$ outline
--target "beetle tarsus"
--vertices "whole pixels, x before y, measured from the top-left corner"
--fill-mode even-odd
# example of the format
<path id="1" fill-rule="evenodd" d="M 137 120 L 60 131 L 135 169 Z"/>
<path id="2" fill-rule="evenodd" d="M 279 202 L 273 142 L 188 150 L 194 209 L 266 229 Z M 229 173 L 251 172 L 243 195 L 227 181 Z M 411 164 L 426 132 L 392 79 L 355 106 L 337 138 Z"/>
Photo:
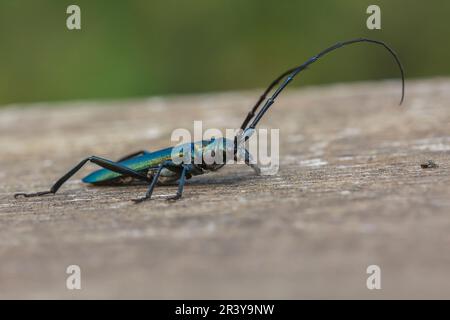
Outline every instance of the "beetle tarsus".
<path id="1" fill-rule="evenodd" d="M 176 195 L 168 197 L 168 198 L 165 199 L 170 202 L 171 201 L 176 201 L 180 199 L 181 199 L 182 195 L 183 194 L 176 194 Z"/>
<path id="2" fill-rule="evenodd" d="M 28 193 L 16 193 L 14 194 L 14 198 L 16 199 L 22 196 L 26 198 L 33 197 L 41 196 L 49 194 L 54 194 L 54 192 L 50 191 L 42 191 L 44 192 Z"/>
<path id="3" fill-rule="evenodd" d="M 137 204 L 142 202 L 146 200 L 151 200 L 151 197 L 144 196 L 144 197 L 134 199 L 130 200 Z"/>

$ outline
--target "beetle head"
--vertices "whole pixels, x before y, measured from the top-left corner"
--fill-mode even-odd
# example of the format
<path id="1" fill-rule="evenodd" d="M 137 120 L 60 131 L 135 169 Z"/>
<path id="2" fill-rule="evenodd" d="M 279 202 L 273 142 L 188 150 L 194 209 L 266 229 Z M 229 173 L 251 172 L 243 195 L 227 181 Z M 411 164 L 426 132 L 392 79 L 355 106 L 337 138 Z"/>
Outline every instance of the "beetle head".
<path id="1" fill-rule="evenodd" d="M 203 140 L 203 155 L 202 168 L 213 171 L 217 170 L 224 166 L 227 162 L 234 159 L 234 142 L 225 138 L 217 138 L 217 139 L 213 137 L 209 140 Z"/>

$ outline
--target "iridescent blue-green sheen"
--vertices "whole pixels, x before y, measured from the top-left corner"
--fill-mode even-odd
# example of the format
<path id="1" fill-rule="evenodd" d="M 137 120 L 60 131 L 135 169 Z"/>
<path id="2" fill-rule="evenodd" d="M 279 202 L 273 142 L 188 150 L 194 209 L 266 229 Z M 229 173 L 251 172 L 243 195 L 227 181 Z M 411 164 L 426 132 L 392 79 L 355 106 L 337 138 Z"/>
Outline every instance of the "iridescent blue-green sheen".
<path id="1" fill-rule="evenodd" d="M 142 172 L 146 172 L 151 168 L 157 167 L 165 161 L 172 160 L 172 154 L 175 149 L 182 150 L 180 155 L 189 150 L 192 157 L 204 150 L 209 145 L 211 141 L 202 141 L 198 143 L 190 143 L 179 146 L 175 148 L 174 147 L 167 148 L 145 154 L 119 162 L 119 163 L 136 171 Z M 93 184 L 107 181 L 121 176 L 121 174 L 105 169 L 100 169 L 88 175 L 82 179 L 83 182 L 88 183 L 93 183 Z"/>

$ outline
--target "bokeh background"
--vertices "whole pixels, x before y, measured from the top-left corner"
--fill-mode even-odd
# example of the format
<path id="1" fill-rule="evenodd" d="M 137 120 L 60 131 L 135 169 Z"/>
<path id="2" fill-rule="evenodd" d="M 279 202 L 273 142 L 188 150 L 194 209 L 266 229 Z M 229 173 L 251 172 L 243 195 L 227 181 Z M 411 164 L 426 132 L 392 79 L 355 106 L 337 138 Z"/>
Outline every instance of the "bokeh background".
<path id="1" fill-rule="evenodd" d="M 258 88 L 266 86 L 274 77 L 288 68 L 301 63 L 314 54 L 337 41 L 356 37 L 365 36 L 387 41 L 399 53 L 409 78 L 449 75 L 450 71 L 450 37 L 448 17 L 450 10 L 450 2 L 443 0 L 424 1 L 324 0 L 271 1 L 203 0 L 131 0 L 127 1 L 85 0 L 68 1 L 42 0 L 0 0 L 0 106 L 15 103 L 83 99 L 123 99 L 134 97 Z M 380 48 L 368 45 L 359 45 L 339 51 L 316 64 L 293 86 L 397 77 L 398 71 L 388 54 Z M 81 7 L 82 31 L 69 31 L 66 27 L 66 7 L 74 3 Z M 382 30 L 371 31 L 366 28 L 366 8 L 371 4 L 380 5 L 382 12 Z"/>

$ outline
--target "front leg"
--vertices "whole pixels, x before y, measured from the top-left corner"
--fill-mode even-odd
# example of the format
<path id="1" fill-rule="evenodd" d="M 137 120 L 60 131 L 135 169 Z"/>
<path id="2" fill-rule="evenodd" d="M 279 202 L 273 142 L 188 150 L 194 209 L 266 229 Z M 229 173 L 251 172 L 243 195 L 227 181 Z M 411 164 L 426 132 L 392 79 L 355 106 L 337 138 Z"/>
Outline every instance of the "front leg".
<path id="1" fill-rule="evenodd" d="M 254 160 L 252 156 L 248 150 L 246 149 L 245 148 L 245 153 L 244 157 L 245 163 L 253 169 L 257 175 L 261 175 L 261 169 Z"/>

